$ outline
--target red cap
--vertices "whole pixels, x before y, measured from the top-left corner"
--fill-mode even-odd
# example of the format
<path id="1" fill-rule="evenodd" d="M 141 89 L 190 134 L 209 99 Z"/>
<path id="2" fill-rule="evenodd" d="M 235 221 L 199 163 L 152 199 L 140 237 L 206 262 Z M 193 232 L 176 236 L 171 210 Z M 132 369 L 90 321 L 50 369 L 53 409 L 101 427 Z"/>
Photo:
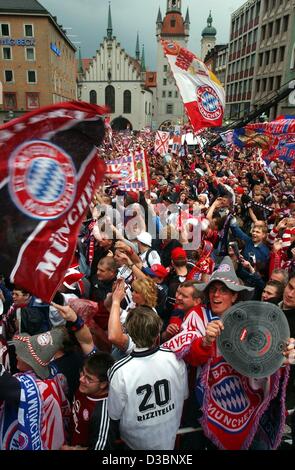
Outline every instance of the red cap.
<path id="1" fill-rule="evenodd" d="M 171 252 L 171 259 L 174 260 L 183 259 L 187 259 L 187 255 L 185 250 L 181 247 L 175 247 Z"/>
<path id="2" fill-rule="evenodd" d="M 148 268 L 142 268 L 142 271 L 149 276 L 153 277 L 161 278 L 163 279 L 167 277 L 169 273 L 169 269 L 166 269 L 163 265 L 159 264 L 155 264 Z"/>
<path id="3" fill-rule="evenodd" d="M 159 264 L 153 264 L 150 269 L 153 271 L 156 276 L 156 277 L 165 278 L 169 274 L 169 270 L 166 269 L 163 265 Z"/>
<path id="4" fill-rule="evenodd" d="M 245 191 L 243 187 L 237 186 L 239 187 L 237 187 L 233 190 L 238 194 L 244 194 Z"/>
<path id="5" fill-rule="evenodd" d="M 127 191 L 127 195 L 132 198 L 135 203 L 138 202 L 138 195 L 137 193 L 133 191 L 129 191 L 128 193 Z"/>

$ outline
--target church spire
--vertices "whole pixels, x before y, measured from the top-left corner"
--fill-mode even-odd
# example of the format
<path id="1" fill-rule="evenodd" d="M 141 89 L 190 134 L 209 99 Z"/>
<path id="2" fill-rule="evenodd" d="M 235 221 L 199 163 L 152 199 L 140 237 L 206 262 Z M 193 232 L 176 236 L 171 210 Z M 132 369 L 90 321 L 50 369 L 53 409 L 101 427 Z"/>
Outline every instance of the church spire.
<path id="1" fill-rule="evenodd" d="M 185 20 L 185 24 L 190 24 L 189 9 L 187 6 L 187 10 Z"/>
<path id="2" fill-rule="evenodd" d="M 146 72 L 145 59 L 144 44 L 142 47 L 141 65 L 141 72 Z"/>
<path id="3" fill-rule="evenodd" d="M 159 6 L 159 9 L 157 19 L 157 24 L 162 23 L 162 16 L 161 11 Z"/>
<path id="4" fill-rule="evenodd" d="M 139 62 L 140 58 L 140 53 L 139 38 L 139 33 L 137 32 L 136 48 L 135 53 L 136 60 L 138 60 Z"/>
<path id="5" fill-rule="evenodd" d="M 109 2 L 108 19 L 107 36 L 108 39 L 112 39 L 113 35 L 112 21 L 111 12 L 111 2 Z"/>
<path id="6" fill-rule="evenodd" d="M 84 70 L 83 65 L 81 53 L 81 49 L 79 46 L 78 62 L 78 73 L 79 75 L 83 75 L 84 74 Z"/>

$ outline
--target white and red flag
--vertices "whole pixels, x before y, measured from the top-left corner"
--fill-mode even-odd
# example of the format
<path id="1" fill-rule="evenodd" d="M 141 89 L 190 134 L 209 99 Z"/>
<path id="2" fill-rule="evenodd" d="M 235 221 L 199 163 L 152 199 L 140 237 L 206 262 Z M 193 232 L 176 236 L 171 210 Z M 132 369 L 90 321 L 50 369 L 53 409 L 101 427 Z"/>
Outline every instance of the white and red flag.
<path id="1" fill-rule="evenodd" d="M 50 302 L 70 265 L 75 251 L 79 230 L 94 193 L 104 174 L 104 162 L 97 159 L 97 145 L 101 144 L 104 136 L 104 123 L 101 115 L 105 112 L 104 108 L 76 101 L 62 103 L 42 108 L 11 121 L 0 128 L 0 215 L 1 221 L 0 256 L 1 272 L 6 276 L 11 275 L 12 282 L 45 301 Z"/>
<path id="2" fill-rule="evenodd" d="M 225 104 L 225 93 L 221 84 L 217 78 L 205 65 L 197 56 L 173 41 L 166 41 L 162 40 L 162 45 L 181 95 L 189 119 L 195 131 L 203 128 L 221 126 L 222 122 Z"/>
<path id="3" fill-rule="evenodd" d="M 162 155 L 166 155 L 168 152 L 169 142 L 170 136 L 170 132 L 158 131 L 156 132 L 155 141 L 155 146 L 154 151 Z"/>

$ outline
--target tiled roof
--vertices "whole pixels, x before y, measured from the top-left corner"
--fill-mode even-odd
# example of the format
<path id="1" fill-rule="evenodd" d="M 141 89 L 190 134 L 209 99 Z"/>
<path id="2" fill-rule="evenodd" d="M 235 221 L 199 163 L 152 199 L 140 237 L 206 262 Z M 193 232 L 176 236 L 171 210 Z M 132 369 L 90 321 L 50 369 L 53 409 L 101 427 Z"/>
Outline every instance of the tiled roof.
<path id="1" fill-rule="evenodd" d="M 0 12 L 26 12 L 39 13 L 48 14 L 48 11 L 36 0 L 0 0 Z"/>

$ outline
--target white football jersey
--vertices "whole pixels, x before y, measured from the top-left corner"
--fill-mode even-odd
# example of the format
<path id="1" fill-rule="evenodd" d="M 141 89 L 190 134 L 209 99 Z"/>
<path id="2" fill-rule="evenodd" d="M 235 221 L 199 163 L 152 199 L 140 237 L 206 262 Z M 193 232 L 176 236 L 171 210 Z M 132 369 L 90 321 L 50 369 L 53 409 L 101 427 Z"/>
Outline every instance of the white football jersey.
<path id="1" fill-rule="evenodd" d="M 120 432 L 122 440 L 133 450 L 170 450 L 174 449 L 176 434 L 179 428 L 184 401 L 188 396 L 187 369 L 183 360 L 178 360 L 173 352 L 163 348 L 135 350 L 128 356 L 117 362 L 109 371 L 110 384 L 108 402 L 108 409 L 110 417 L 115 420 L 120 420 Z"/>

